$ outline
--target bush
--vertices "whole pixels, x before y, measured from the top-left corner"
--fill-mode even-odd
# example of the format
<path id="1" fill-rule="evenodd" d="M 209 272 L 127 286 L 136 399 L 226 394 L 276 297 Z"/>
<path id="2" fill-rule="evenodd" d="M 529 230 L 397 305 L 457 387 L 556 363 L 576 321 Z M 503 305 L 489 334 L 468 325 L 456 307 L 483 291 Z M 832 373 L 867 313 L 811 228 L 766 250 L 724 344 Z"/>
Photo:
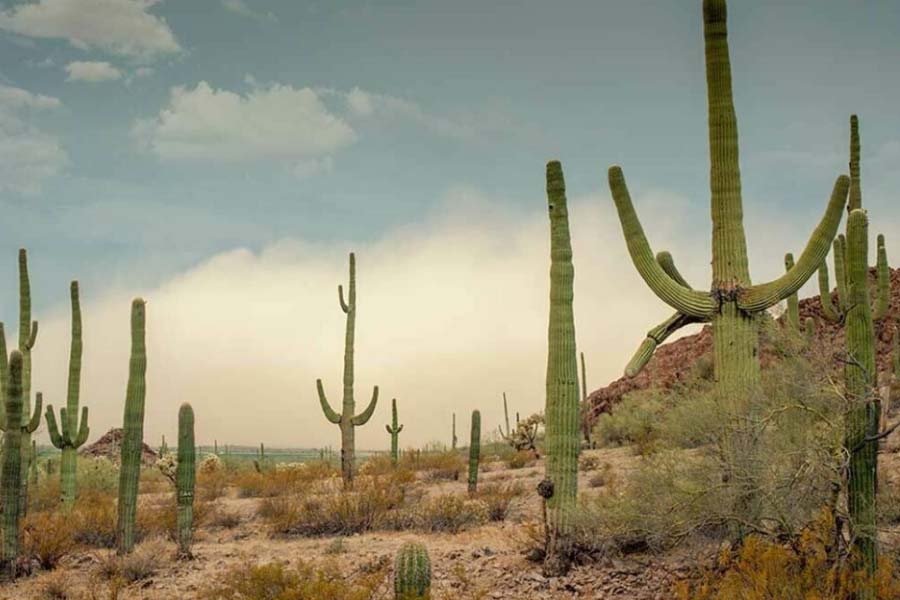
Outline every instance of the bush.
<path id="1" fill-rule="evenodd" d="M 641 446 L 648 446 L 659 437 L 658 425 L 665 405 L 660 401 L 657 389 L 649 392 L 637 392 L 626 395 L 620 404 L 616 405 L 612 412 L 601 414 L 598 419 L 595 428 L 595 433 L 600 444 L 604 446 L 617 446 L 633 444 Z"/>
<path id="2" fill-rule="evenodd" d="M 507 468 L 514 470 L 532 466 L 536 463 L 534 454 L 530 451 L 525 450 L 522 450 L 511 453 L 506 459 Z"/>
<path id="3" fill-rule="evenodd" d="M 505 485 L 501 484 L 489 483 L 481 486 L 476 493 L 475 498 L 484 505 L 488 520 L 496 522 L 503 521 L 509 516 L 510 510 L 514 501 L 525 493 L 522 485 L 518 483 Z"/>
<path id="4" fill-rule="evenodd" d="M 80 492 L 71 517 L 75 527 L 74 538 L 79 543 L 98 548 L 110 548 L 115 545 L 117 520 L 116 504 L 113 496 L 108 493 L 102 493 L 95 490 L 89 490 Z"/>
<path id="5" fill-rule="evenodd" d="M 59 512 L 33 512 L 28 514 L 23 524 L 22 549 L 23 556 L 37 561 L 43 569 L 52 569 L 56 567 L 60 560 L 71 553 L 76 547 L 75 535 L 76 531 L 76 522 L 70 516 Z"/>
<path id="6" fill-rule="evenodd" d="M 118 465 L 105 458 L 89 458 L 78 456 L 77 461 L 78 488 L 79 494 L 90 494 L 94 492 L 101 494 L 116 494 L 118 489 L 119 477 Z"/>
<path id="7" fill-rule="evenodd" d="M 371 600 L 387 576 L 387 570 L 384 566 L 372 573 L 350 578 L 330 562 L 319 569 L 301 561 L 294 569 L 279 563 L 239 566 L 228 571 L 215 583 L 202 592 L 200 597 L 205 600 L 306 600 Z"/>
<path id="8" fill-rule="evenodd" d="M 896 567 L 886 558 L 882 558 L 873 583 L 861 574 L 849 572 L 840 565 L 828 560 L 829 519 L 826 515 L 813 529 L 805 531 L 796 545 L 784 545 L 771 542 L 757 536 L 750 536 L 736 553 L 726 550 L 722 552 L 717 569 L 706 571 L 697 582 L 682 581 L 677 584 L 674 591 L 676 598 L 683 600 L 728 600 L 736 598 L 743 600 L 788 600 L 812 598 L 839 600 L 851 600 L 867 583 L 874 586 L 877 598 L 900 598 L 900 581 Z"/>
<path id="9" fill-rule="evenodd" d="M 418 526 L 427 532 L 441 532 L 456 533 L 487 521 L 487 513 L 485 507 L 481 504 L 455 494 L 443 494 L 428 498 L 422 503 L 417 516 Z"/>
<path id="10" fill-rule="evenodd" d="M 139 543 L 131 553 L 121 556 L 111 553 L 102 559 L 98 568 L 102 577 L 109 580 L 121 580 L 128 584 L 148 579 L 154 575 L 170 561 L 169 557 L 174 556 L 174 548 L 158 537 Z"/>

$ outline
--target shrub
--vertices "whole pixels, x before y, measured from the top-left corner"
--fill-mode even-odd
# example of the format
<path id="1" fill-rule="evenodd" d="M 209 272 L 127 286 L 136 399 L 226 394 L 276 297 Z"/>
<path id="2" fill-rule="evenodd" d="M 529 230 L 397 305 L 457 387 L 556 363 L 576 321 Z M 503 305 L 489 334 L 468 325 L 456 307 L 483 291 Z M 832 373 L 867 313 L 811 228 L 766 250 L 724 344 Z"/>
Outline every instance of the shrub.
<path id="1" fill-rule="evenodd" d="M 419 462 L 418 469 L 426 471 L 424 477 L 428 481 L 458 480 L 460 472 L 467 466 L 460 454 L 454 451 L 442 451 L 440 452 L 422 453 Z M 404 470 L 412 470 L 404 465 Z"/>
<path id="2" fill-rule="evenodd" d="M 40 600 L 76 600 L 77 596 L 73 595 L 73 587 L 69 577 L 64 573 L 56 572 L 43 577 L 38 587 Z"/>
<path id="3" fill-rule="evenodd" d="M 87 490 L 79 493 L 71 518 L 75 526 L 74 538 L 79 543 L 98 548 L 110 548 L 115 546 L 117 517 L 115 500 L 112 495 L 94 490 Z"/>
<path id="4" fill-rule="evenodd" d="M 511 453 L 507 458 L 506 463 L 508 468 L 514 470 L 523 468 L 534 465 L 536 461 L 533 453 L 526 450 L 522 450 Z"/>
<path id="5" fill-rule="evenodd" d="M 89 494 L 93 492 L 104 494 L 117 494 L 119 479 L 118 468 L 116 464 L 109 460 L 101 457 L 89 458 L 78 456 L 78 486 L 79 494 Z"/>
<path id="6" fill-rule="evenodd" d="M 61 559 L 70 554 L 76 546 L 75 536 L 76 530 L 76 522 L 68 515 L 58 512 L 33 512 L 28 514 L 23 524 L 22 551 L 23 556 L 37 561 L 43 569 L 54 569 Z"/>
<path id="7" fill-rule="evenodd" d="M 421 505 L 417 516 L 418 526 L 426 531 L 456 533 L 474 526 L 484 523 L 487 519 L 486 511 L 483 505 L 455 494 L 443 494 L 427 498 Z"/>
<path id="8" fill-rule="evenodd" d="M 637 392 L 626 395 L 620 404 L 616 405 L 612 412 L 601 414 L 597 420 L 595 429 L 598 440 L 603 446 L 617 446 L 635 444 L 648 447 L 659 436 L 658 425 L 665 405 L 660 401 L 658 389 L 644 392 Z"/>
<path id="9" fill-rule="evenodd" d="M 508 516 L 514 500 L 515 500 L 524 494 L 524 488 L 520 483 L 510 484 L 502 484 L 488 483 L 480 487 L 475 496 L 478 501 L 482 503 L 485 509 L 488 520 L 496 522 L 505 520 Z"/>
<path id="10" fill-rule="evenodd" d="M 170 561 L 169 557 L 174 556 L 174 547 L 159 538 L 153 538 L 137 545 L 132 553 L 121 556 L 111 553 L 102 558 L 98 568 L 99 575 L 108 580 L 120 580 L 126 583 L 132 583 L 148 579 L 154 575 Z"/>
<path id="11" fill-rule="evenodd" d="M 320 568 L 301 562 L 294 569 L 278 563 L 238 566 L 228 571 L 216 582 L 202 592 L 200 597 L 205 600 L 279 600 L 283 599 L 350 600 L 371 600 L 387 575 L 387 570 L 384 566 L 376 572 L 352 578 L 347 577 L 332 563 Z"/>
<path id="12" fill-rule="evenodd" d="M 593 488 L 609 486 L 615 481 L 615 476 L 612 469 L 612 465 L 609 463 L 603 463 L 603 466 L 598 470 L 592 474 L 588 481 L 588 485 Z"/>

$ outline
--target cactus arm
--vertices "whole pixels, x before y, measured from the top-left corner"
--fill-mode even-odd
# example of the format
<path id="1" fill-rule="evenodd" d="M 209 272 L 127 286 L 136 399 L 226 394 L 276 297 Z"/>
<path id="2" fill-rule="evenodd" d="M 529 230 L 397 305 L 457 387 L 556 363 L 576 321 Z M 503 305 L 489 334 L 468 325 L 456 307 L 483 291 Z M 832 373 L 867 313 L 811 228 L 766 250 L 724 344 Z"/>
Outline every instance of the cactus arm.
<path id="1" fill-rule="evenodd" d="M 78 432 L 72 444 L 76 448 L 82 446 L 87 440 L 89 436 L 90 430 L 88 423 L 88 407 L 82 407 L 81 421 Z"/>
<path id="2" fill-rule="evenodd" d="M 60 414 L 61 430 L 62 437 L 66 445 L 68 445 L 71 438 L 70 422 L 68 418 L 68 410 L 63 406 L 60 410 Z"/>
<path id="3" fill-rule="evenodd" d="M 820 222 L 814 231 L 795 265 L 779 278 L 769 282 L 748 287 L 738 296 L 738 308 L 748 312 L 761 312 L 799 290 L 824 260 L 841 220 L 849 186 L 849 178 L 844 174 L 836 179 L 828 206 Z"/>
<path id="4" fill-rule="evenodd" d="M 23 427 L 27 433 L 32 433 L 36 431 L 40 425 L 42 414 L 42 407 L 43 403 L 42 398 L 42 393 L 38 392 L 36 395 L 34 410 L 28 423 Z"/>
<path id="5" fill-rule="evenodd" d="M 675 265 L 674 260 L 670 252 L 664 250 L 657 253 L 656 258 L 657 263 L 661 266 L 664 272 L 677 283 L 687 288 L 690 288 L 690 286 Z"/>
<path id="6" fill-rule="evenodd" d="M 350 313 L 350 306 L 344 301 L 343 286 L 339 284 L 338 289 L 339 302 L 342 310 L 345 314 Z"/>
<path id="7" fill-rule="evenodd" d="M 855 209 L 862 208 L 862 200 L 860 182 L 860 143 L 858 121 L 857 115 L 853 114 L 850 118 L 850 152 L 849 167 L 850 181 L 848 207 L 847 206 L 848 213 Z"/>
<path id="8" fill-rule="evenodd" d="M 841 318 L 832 300 L 827 263 L 823 261 L 818 270 L 818 280 L 820 300 L 824 317 L 830 322 L 838 322 Z"/>
<path id="9" fill-rule="evenodd" d="M 876 293 L 876 301 L 873 313 L 873 319 L 880 320 L 884 318 L 889 313 L 891 295 L 890 284 L 890 271 L 886 252 L 884 236 L 880 233 L 877 238 L 877 253 L 876 272 L 877 276 Z"/>
<path id="10" fill-rule="evenodd" d="M 676 313 L 649 331 L 626 367 L 625 372 L 625 377 L 632 378 L 638 375 L 648 363 L 656 348 L 661 344 L 671 335 L 678 330 L 687 325 L 704 321 L 705 320 L 684 315 L 680 313 Z"/>
<path id="11" fill-rule="evenodd" d="M 686 288 L 675 281 L 663 269 L 655 259 L 633 206 L 621 168 L 613 165 L 609 170 L 609 185 L 618 214 L 629 253 L 636 269 L 645 282 L 661 300 L 685 315 L 701 318 L 710 318 L 717 309 L 717 304 L 709 293 Z"/>
<path id="12" fill-rule="evenodd" d="M 815 320 L 811 317 L 806 317 L 804 324 L 804 329 L 805 339 L 808 345 L 812 345 L 815 340 L 816 329 Z"/>
<path id="13" fill-rule="evenodd" d="M 8 380 L 8 357 L 4 324 L 0 321 L 0 405 L 2 405 Z M 2 416 L 5 414 L 5 407 L 0 406 L 0 423 L 6 419 Z"/>
<path id="14" fill-rule="evenodd" d="M 332 409 L 326 397 L 321 379 L 317 379 L 317 387 L 318 397 L 324 414 L 327 420 L 334 424 L 339 424 L 341 421 L 341 415 Z"/>
<path id="15" fill-rule="evenodd" d="M 48 431 L 52 445 L 60 450 L 65 446 L 62 436 L 60 435 L 52 405 L 47 405 L 45 416 L 47 424 Z"/>
<path id="16" fill-rule="evenodd" d="M 800 332 L 799 302 L 798 295 L 794 292 L 787 297 L 787 309 L 785 315 L 786 323 L 794 332 Z M 785 269 L 788 273 L 794 266 L 794 258 L 792 253 L 787 253 L 784 258 Z"/>
<path id="17" fill-rule="evenodd" d="M 351 421 L 354 426 L 360 426 L 364 425 L 368 422 L 375 410 L 377 403 L 379 390 L 378 386 L 374 386 L 372 399 L 366 409 L 361 413 L 353 417 Z"/>
<path id="18" fill-rule="evenodd" d="M 838 292 L 839 307 L 843 311 L 847 311 L 849 294 L 848 285 L 848 271 L 846 245 L 846 239 L 844 234 L 839 234 L 835 240 L 833 246 L 833 258 L 835 273 L 836 285 Z"/>
<path id="19" fill-rule="evenodd" d="M 399 434 L 400 433 L 403 431 L 404 425 L 402 424 L 400 424 L 395 432 Z"/>
<path id="20" fill-rule="evenodd" d="M 32 322 L 29 335 L 25 343 L 25 349 L 32 350 L 36 342 L 37 333 L 38 335 L 39 324 L 36 320 Z"/>

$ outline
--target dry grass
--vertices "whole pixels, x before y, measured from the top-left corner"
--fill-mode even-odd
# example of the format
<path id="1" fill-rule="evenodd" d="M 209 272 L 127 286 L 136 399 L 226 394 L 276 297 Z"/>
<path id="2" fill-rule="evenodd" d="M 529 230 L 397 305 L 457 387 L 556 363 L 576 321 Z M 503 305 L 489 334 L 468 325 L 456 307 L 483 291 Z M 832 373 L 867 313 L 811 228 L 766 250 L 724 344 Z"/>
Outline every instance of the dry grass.
<path id="1" fill-rule="evenodd" d="M 350 577 L 340 571 L 334 563 L 329 563 L 322 567 L 316 567 L 301 561 L 296 567 L 289 567 L 279 563 L 235 567 L 223 574 L 220 580 L 210 586 L 199 595 L 204 600 L 289 600 L 293 599 L 338 600 L 372 600 L 380 592 L 387 590 L 388 567 L 384 566 L 371 573 Z"/>
<path id="2" fill-rule="evenodd" d="M 75 537 L 77 526 L 76 520 L 61 512 L 45 512 L 30 512 L 23 523 L 22 547 L 21 551 L 23 556 L 37 561 L 43 569 L 54 569 L 61 559 L 72 553 L 77 544 Z"/>
<path id="3" fill-rule="evenodd" d="M 419 528 L 429 532 L 445 532 L 454 534 L 487 521 L 487 511 L 482 504 L 457 494 L 442 494 L 425 499 L 417 512 L 417 524 Z"/>
<path id="4" fill-rule="evenodd" d="M 120 557 L 111 552 L 102 558 L 98 567 L 98 573 L 103 579 L 111 581 L 121 580 L 129 584 L 148 579 L 154 575 L 171 562 L 175 552 L 174 546 L 160 538 L 152 538 L 141 543 L 129 554 Z"/>
<path id="5" fill-rule="evenodd" d="M 475 494 L 475 498 L 484 505 L 488 520 L 497 522 L 506 520 L 510 514 L 514 501 L 523 495 L 525 490 L 521 483 L 503 484 L 493 483 L 489 483 L 481 486 Z"/>

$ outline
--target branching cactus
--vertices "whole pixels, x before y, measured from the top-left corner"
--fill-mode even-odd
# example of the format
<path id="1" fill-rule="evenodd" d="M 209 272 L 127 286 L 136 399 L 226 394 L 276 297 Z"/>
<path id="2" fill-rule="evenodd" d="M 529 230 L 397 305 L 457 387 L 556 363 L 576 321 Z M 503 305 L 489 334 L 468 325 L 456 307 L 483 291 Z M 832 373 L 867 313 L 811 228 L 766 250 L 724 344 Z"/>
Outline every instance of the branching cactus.
<path id="1" fill-rule="evenodd" d="M 849 295 L 848 299 L 849 309 L 846 314 L 846 329 L 847 357 L 844 373 L 847 399 L 850 405 L 846 421 L 846 446 L 849 452 L 848 488 L 847 497 L 857 569 L 873 577 L 877 567 L 877 536 L 875 517 L 877 466 L 877 440 L 880 410 L 877 397 L 877 378 L 874 329 L 869 299 L 867 254 L 868 250 L 867 217 L 863 209 L 854 209 L 849 216 L 847 241 L 848 247 Z M 873 590 L 869 590 L 860 597 L 874 598 Z"/>
<path id="2" fill-rule="evenodd" d="M 572 525 L 571 519 L 576 505 L 578 459 L 580 448 L 580 427 L 581 417 L 573 306 L 574 290 L 574 272 L 566 195 L 562 169 L 559 162 L 554 161 L 547 164 L 546 179 L 550 226 L 551 250 L 550 279 L 550 302 L 548 336 L 548 357 L 546 377 L 545 432 L 545 478 L 553 484 L 553 494 L 547 499 L 548 519 L 550 536 L 544 568 L 545 574 L 553 576 L 566 572 L 570 564 L 568 546 Z"/>
<path id="3" fill-rule="evenodd" d="M 147 363 L 145 336 L 145 301 L 139 297 L 132 301 L 131 312 L 131 348 L 128 379 L 124 413 L 118 498 L 117 543 L 117 553 L 121 555 L 129 553 L 133 550 L 135 541 L 135 523 L 143 441 L 143 430 L 145 395 L 145 379 Z"/>
<path id="4" fill-rule="evenodd" d="M 835 240 L 832 253 L 838 300 L 836 305 L 832 298 L 827 262 L 823 260 L 819 267 L 818 282 L 824 317 L 832 322 L 841 322 L 845 320 L 847 312 L 852 305 L 849 300 L 849 286 L 848 245 L 849 231 L 846 239 L 842 234 Z M 891 297 L 891 285 L 890 270 L 885 245 L 885 238 L 880 233 L 877 237 L 876 272 L 876 285 L 874 301 L 871 309 L 872 319 L 877 320 L 884 319 L 889 313 Z M 850 117 L 850 178 L 848 211 L 862 208 L 862 200 L 860 170 L 860 150 L 859 121 L 856 115 Z"/>
<path id="5" fill-rule="evenodd" d="M 76 495 L 77 449 L 85 443 L 89 435 L 88 416 L 88 408 L 83 406 L 79 425 L 78 411 L 79 407 L 82 352 L 82 326 L 79 296 L 79 286 L 77 281 L 72 281 L 70 290 L 72 319 L 71 328 L 71 338 L 66 407 L 60 409 L 61 432 L 57 424 L 53 405 L 48 405 L 46 411 L 46 420 L 51 441 L 54 446 L 61 450 L 61 459 L 60 482 L 62 503 L 67 510 L 72 508 Z"/>
<path id="6" fill-rule="evenodd" d="M 755 402 L 761 383 L 759 348 L 760 315 L 798 290 L 818 268 L 827 254 L 842 217 L 849 186 L 849 178 L 843 175 L 837 177 L 826 212 L 792 269 L 775 280 L 755 285 L 751 282 L 743 221 L 737 123 L 733 99 L 727 33 L 727 10 L 725 0 L 703 0 L 703 18 L 708 108 L 712 234 L 712 284 L 710 290 L 697 290 L 685 285 L 664 268 L 654 256 L 635 211 L 621 167 L 614 166 L 609 169 L 609 184 L 632 261 L 643 280 L 660 299 L 678 312 L 660 327 L 668 334 L 690 321 L 710 322 L 712 327 L 714 364 L 717 396 L 723 408 L 723 417 L 734 422 L 739 433 L 728 443 L 729 464 L 736 470 L 750 473 L 759 468 L 753 433 Z M 735 510 L 741 512 L 750 523 L 759 515 L 758 493 L 742 481 L 751 481 L 752 477 L 733 478 L 737 487 Z M 627 375 L 634 375 L 639 369 L 628 369 Z M 733 532 L 740 537 L 744 530 Z M 548 411 L 548 431 L 551 419 Z"/>
<path id="7" fill-rule="evenodd" d="M 343 395 L 342 412 L 338 413 L 332 409 L 326 397 L 321 379 L 317 380 L 317 392 L 323 412 L 330 422 L 339 425 L 342 443 L 341 454 L 342 475 L 345 488 L 352 487 L 354 477 L 355 427 L 365 425 L 373 415 L 378 399 L 378 386 L 374 387 L 373 396 L 367 408 L 361 413 L 355 415 L 354 385 L 354 345 L 356 310 L 356 271 L 355 256 L 352 252 L 349 257 L 349 293 L 345 303 L 342 285 L 338 287 L 339 304 L 346 315 L 346 325 L 343 382 Z"/>
<path id="8" fill-rule="evenodd" d="M 469 450 L 468 481 L 468 492 L 473 493 L 477 490 L 478 472 L 480 457 L 481 419 L 480 411 L 474 409 L 471 419 L 471 432 Z"/>
<path id="9" fill-rule="evenodd" d="M 394 586 L 395 600 L 426 600 L 430 597 L 431 577 L 431 565 L 429 555 L 424 545 L 413 542 L 408 542 L 401 547 L 396 556 L 394 572 Z"/>
<path id="10" fill-rule="evenodd" d="M 397 466 L 399 459 L 399 450 L 398 437 L 403 428 L 402 424 L 398 424 L 398 417 L 396 399 L 392 399 L 392 421 L 391 425 L 386 425 L 385 427 L 391 438 L 391 461 L 393 466 Z"/>
<path id="11" fill-rule="evenodd" d="M 5 508 L 2 512 L 3 524 L 3 539 L 2 552 L 3 570 L 11 579 L 16 576 L 16 567 L 19 551 L 20 529 L 20 513 L 17 509 L 9 510 L 9 507 L 17 507 L 22 489 L 22 465 L 21 442 L 22 435 L 23 355 L 20 351 L 14 350 L 9 357 L 4 401 L 5 407 L 6 431 L 3 437 L 2 473 L 0 473 L 0 495 Z"/>
<path id="12" fill-rule="evenodd" d="M 180 406 L 178 418 L 179 431 L 177 452 L 178 456 L 176 471 L 177 533 L 178 538 L 179 556 L 183 558 L 191 558 L 193 519 L 193 505 L 196 475 L 194 428 L 194 414 L 190 404 L 185 403 Z"/>
<path id="13" fill-rule="evenodd" d="M 504 391 L 502 394 L 504 411 L 505 433 L 502 427 L 498 425 L 498 430 L 502 439 L 508 443 L 511 438 L 511 434 L 507 399 L 506 394 Z"/>
<path id="14" fill-rule="evenodd" d="M 20 443 L 21 441 L 21 475 L 23 479 L 23 491 L 19 500 L 19 510 L 24 515 L 27 503 L 27 482 L 31 452 L 31 435 L 41 423 L 39 418 L 35 421 L 32 413 L 40 413 L 41 407 L 37 404 L 33 412 L 31 406 L 31 351 L 34 346 L 38 331 L 38 322 L 31 320 L 31 296 L 26 249 L 20 249 L 18 256 L 19 282 L 19 325 L 18 348 L 23 358 L 22 383 L 22 417 Z M 5 332 L 0 324 L 0 376 L 0 429 L 4 428 L 5 421 L 2 397 L 3 391 L 7 385 L 7 362 Z"/>

